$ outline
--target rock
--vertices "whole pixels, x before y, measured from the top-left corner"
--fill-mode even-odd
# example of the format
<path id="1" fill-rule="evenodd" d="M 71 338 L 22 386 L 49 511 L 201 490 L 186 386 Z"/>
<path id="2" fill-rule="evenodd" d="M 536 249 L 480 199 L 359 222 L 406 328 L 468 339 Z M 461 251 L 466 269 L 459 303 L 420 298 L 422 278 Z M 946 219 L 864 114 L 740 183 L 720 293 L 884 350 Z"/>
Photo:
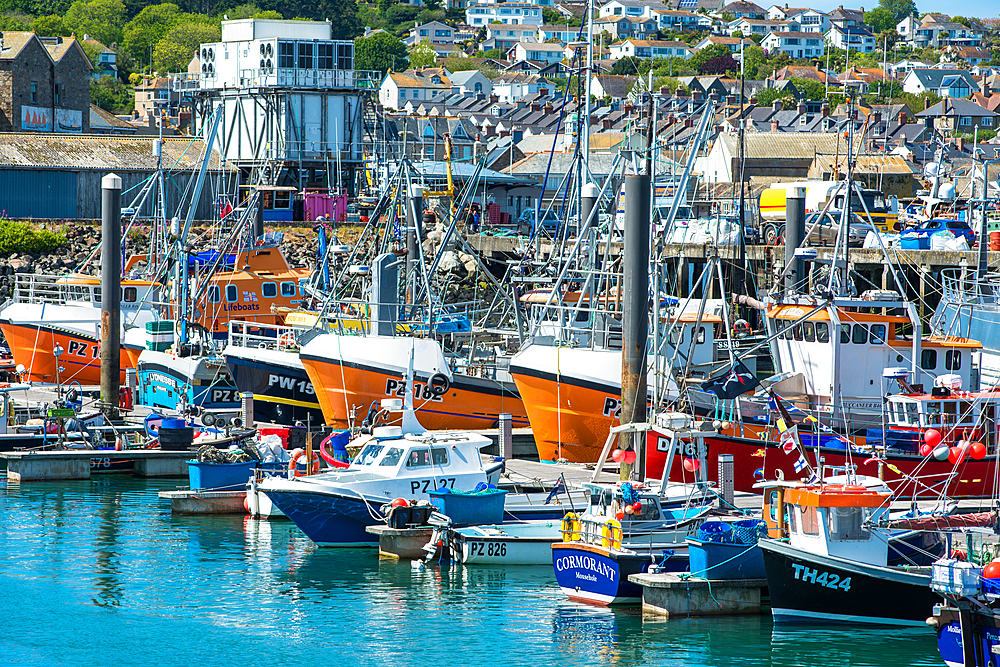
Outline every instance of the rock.
<path id="1" fill-rule="evenodd" d="M 18 258 L 9 260 L 9 264 L 16 273 L 25 273 L 30 272 L 32 265 L 30 260 Z"/>
<path id="2" fill-rule="evenodd" d="M 463 264 L 466 271 L 470 276 L 476 273 L 478 269 L 478 263 L 473 259 L 468 261 Z"/>
<path id="3" fill-rule="evenodd" d="M 442 254 L 441 259 L 438 265 L 438 271 L 442 273 L 448 273 L 457 271 L 459 267 L 464 268 L 458 260 L 457 255 L 454 251 L 447 251 Z"/>

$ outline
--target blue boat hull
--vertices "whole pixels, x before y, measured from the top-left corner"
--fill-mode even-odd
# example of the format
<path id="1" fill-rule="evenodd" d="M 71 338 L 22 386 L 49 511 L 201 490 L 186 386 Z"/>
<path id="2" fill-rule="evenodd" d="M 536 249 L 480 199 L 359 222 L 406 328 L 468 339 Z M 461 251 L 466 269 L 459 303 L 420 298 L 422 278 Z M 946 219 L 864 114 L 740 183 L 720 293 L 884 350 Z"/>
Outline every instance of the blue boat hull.
<path id="1" fill-rule="evenodd" d="M 666 559 L 657 558 L 656 564 L 648 552 L 625 552 L 578 542 L 559 542 L 552 545 L 552 556 L 555 575 L 560 588 L 572 599 L 597 605 L 638 605 L 642 600 L 642 587 L 629 581 L 629 575 L 647 572 L 655 563 L 663 572 L 684 572 L 688 567 L 687 555 L 675 554 Z"/>

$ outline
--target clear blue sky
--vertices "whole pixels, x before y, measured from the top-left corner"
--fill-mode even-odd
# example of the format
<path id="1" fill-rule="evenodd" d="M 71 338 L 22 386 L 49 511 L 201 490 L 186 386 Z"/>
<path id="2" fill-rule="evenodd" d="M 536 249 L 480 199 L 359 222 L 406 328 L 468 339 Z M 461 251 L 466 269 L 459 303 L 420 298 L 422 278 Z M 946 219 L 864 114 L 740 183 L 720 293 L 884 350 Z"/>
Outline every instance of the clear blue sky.
<path id="1" fill-rule="evenodd" d="M 950 16 L 961 16 L 983 18 L 996 18 L 1000 13 L 1000 5 L 993 0 L 918 0 L 916 4 L 919 13 L 934 12 L 944 13 Z M 828 12 L 842 5 L 848 8 L 857 9 L 863 6 L 866 11 L 878 6 L 878 0 L 854 0 L 846 3 L 841 0 L 814 0 L 810 2 L 805 2 L 786 0 L 780 0 L 781 5 L 787 3 L 791 6 L 807 6 L 822 11 Z M 756 2 L 766 9 L 775 4 L 779 4 L 776 0 L 768 0 L 763 3 Z"/>

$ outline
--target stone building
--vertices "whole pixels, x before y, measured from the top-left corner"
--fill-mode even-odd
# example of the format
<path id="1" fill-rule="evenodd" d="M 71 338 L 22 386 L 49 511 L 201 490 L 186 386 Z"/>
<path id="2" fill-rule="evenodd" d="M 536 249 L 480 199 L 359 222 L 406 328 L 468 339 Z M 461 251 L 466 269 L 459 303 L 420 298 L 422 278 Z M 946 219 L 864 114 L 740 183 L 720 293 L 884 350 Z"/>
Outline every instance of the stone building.
<path id="1" fill-rule="evenodd" d="M 75 38 L 38 38 L 34 33 L 7 31 L 0 38 L 0 132 L 16 131 L 85 133 L 89 131 L 90 85 L 92 67 L 86 54 Z"/>

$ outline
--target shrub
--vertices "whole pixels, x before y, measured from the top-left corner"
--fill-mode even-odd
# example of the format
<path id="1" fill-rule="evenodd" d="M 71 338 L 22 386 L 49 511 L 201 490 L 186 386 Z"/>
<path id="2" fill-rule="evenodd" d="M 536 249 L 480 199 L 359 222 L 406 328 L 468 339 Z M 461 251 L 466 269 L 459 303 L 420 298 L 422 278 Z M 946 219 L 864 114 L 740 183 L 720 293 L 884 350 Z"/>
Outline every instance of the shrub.
<path id="1" fill-rule="evenodd" d="M 65 235 L 46 229 L 38 229 L 29 223 L 10 220 L 6 218 L 0 218 L 0 255 L 6 255 L 17 252 L 39 253 L 52 251 L 66 243 Z"/>

